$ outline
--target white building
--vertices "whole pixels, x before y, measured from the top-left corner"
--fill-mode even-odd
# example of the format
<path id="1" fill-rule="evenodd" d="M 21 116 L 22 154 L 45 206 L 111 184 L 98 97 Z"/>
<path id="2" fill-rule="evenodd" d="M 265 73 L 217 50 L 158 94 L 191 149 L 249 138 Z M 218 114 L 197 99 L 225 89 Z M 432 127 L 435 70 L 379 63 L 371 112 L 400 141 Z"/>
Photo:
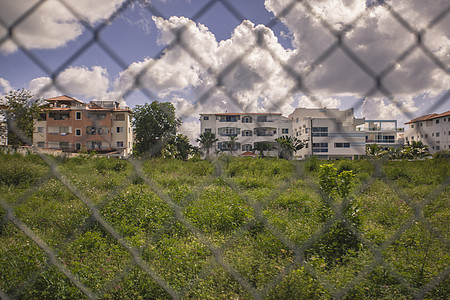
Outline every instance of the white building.
<path id="1" fill-rule="evenodd" d="M 219 113 L 215 114 L 200 114 L 201 128 L 201 133 L 208 132 L 214 133 L 218 139 L 213 148 L 218 151 L 227 151 L 229 146 L 230 136 L 235 136 L 237 138 L 233 152 L 236 156 L 248 152 L 255 152 L 255 146 L 259 143 L 268 143 L 275 147 L 275 139 L 285 135 L 291 135 L 292 129 L 292 124 L 291 120 L 281 115 L 281 113 Z M 266 154 L 274 156 L 279 153 L 273 149 Z"/>
<path id="2" fill-rule="evenodd" d="M 357 130 L 365 132 L 365 140 L 366 144 L 376 144 L 385 149 L 393 147 L 396 148 L 403 146 L 404 142 L 404 132 L 402 128 L 397 128 L 397 120 L 365 120 L 365 124 L 357 126 Z"/>
<path id="3" fill-rule="evenodd" d="M 435 113 L 421 116 L 405 123 L 405 125 L 409 125 L 409 127 L 405 132 L 405 143 L 407 144 L 413 141 L 421 141 L 425 145 L 427 145 L 431 154 L 432 154 L 440 150 L 450 150 L 450 111 L 439 114 Z"/>
<path id="4" fill-rule="evenodd" d="M 4 112 L 6 109 L 6 105 L 0 104 L 0 110 L 2 110 L 0 113 L 0 146 L 5 146 L 8 144 L 7 133 L 7 123 L 5 115 L 1 112 Z"/>
<path id="5" fill-rule="evenodd" d="M 357 131 L 356 127 L 365 123 L 365 118 L 359 119 L 354 117 L 353 108 L 343 111 L 336 109 L 321 109 L 297 108 L 288 116 L 292 120 L 293 130 L 293 136 L 305 143 L 305 147 L 295 153 L 295 157 L 300 159 L 307 158 L 313 155 L 323 159 L 356 159 L 366 154 L 366 136 L 365 132 Z"/>

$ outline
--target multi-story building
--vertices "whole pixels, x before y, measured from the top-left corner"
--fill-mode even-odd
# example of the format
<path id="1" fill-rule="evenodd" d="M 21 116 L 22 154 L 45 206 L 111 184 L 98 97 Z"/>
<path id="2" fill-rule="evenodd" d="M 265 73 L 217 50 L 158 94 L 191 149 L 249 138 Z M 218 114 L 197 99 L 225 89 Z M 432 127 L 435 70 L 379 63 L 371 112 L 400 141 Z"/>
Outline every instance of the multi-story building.
<path id="1" fill-rule="evenodd" d="M 288 116 L 292 120 L 293 128 L 292 135 L 305 143 L 305 147 L 295 153 L 295 158 L 307 158 L 313 155 L 325 159 L 357 159 L 361 156 L 365 155 L 366 149 L 365 132 L 357 131 L 356 127 L 365 123 L 365 118 L 359 119 L 354 117 L 353 108 L 342 111 L 335 109 L 297 108 Z"/>
<path id="2" fill-rule="evenodd" d="M 0 114 L 0 146 L 5 146 L 8 144 L 7 133 L 7 123 L 6 118 L 1 112 Z M 7 105 L 0 104 L 0 109 L 1 111 L 5 111 L 7 107 L 5 106 Z"/>
<path id="3" fill-rule="evenodd" d="M 46 99 L 47 105 L 43 107 L 39 117 L 34 123 L 33 144 L 40 148 L 58 149 L 75 152 L 84 149 L 107 153 L 115 151 L 121 156 L 126 157 L 131 154 L 133 144 L 132 111 L 129 107 L 124 108 L 120 107 L 118 102 L 114 101 L 92 101 L 89 103 L 85 103 L 77 99 L 64 95 L 57 97 Z"/>
<path id="4" fill-rule="evenodd" d="M 393 147 L 396 148 L 403 146 L 404 142 L 404 132 L 402 128 L 398 128 L 397 124 L 397 120 L 365 120 L 365 124 L 357 126 L 357 130 L 365 133 L 365 140 L 366 144 L 376 144 L 385 149 Z"/>
<path id="5" fill-rule="evenodd" d="M 409 125 L 409 127 L 405 132 L 405 143 L 407 144 L 413 141 L 421 141 L 425 145 L 427 145 L 431 154 L 432 154 L 440 150 L 450 150 L 450 111 L 439 114 L 435 113 L 421 116 L 405 123 L 405 125 Z"/>
<path id="6" fill-rule="evenodd" d="M 286 135 L 291 135 L 292 128 L 292 124 L 291 120 L 281 115 L 281 113 L 217 113 L 213 114 L 200 114 L 201 128 L 201 133 L 208 132 L 214 133 L 218 139 L 214 146 L 216 151 L 225 151 L 229 150 L 231 136 L 237 137 L 234 143 L 234 148 L 231 152 L 237 155 L 247 152 L 254 152 L 258 143 L 263 143 L 267 145 L 271 145 L 271 150 L 268 151 L 268 155 L 278 155 L 274 148 L 276 138 Z"/>

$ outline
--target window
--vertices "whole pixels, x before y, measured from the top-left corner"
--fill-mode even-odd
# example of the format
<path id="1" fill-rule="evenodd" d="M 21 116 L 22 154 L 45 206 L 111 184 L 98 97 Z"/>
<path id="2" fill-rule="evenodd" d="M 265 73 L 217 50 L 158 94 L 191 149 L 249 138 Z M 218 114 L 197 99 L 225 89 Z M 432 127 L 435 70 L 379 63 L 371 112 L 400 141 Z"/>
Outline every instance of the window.
<path id="1" fill-rule="evenodd" d="M 37 130 L 38 133 L 44 133 L 44 129 L 46 128 L 43 127 L 38 127 Z"/>
<path id="2" fill-rule="evenodd" d="M 282 130 L 282 134 L 289 134 L 289 129 L 287 128 L 283 128 Z"/>
<path id="3" fill-rule="evenodd" d="M 106 117 L 106 113 L 89 113 L 88 116 L 88 118 L 95 120 L 104 120 Z"/>
<path id="4" fill-rule="evenodd" d="M 46 113 L 40 113 L 38 117 L 38 121 L 45 121 L 46 119 Z"/>
<path id="5" fill-rule="evenodd" d="M 414 128 L 414 124 L 411 124 L 411 128 Z"/>
<path id="6" fill-rule="evenodd" d="M 425 138 L 428 138 L 428 134 L 425 134 Z"/>
<path id="7" fill-rule="evenodd" d="M 125 121 L 125 114 L 123 113 L 119 113 L 121 114 L 116 114 L 115 119 L 117 121 Z"/>
<path id="8" fill-rule="evenodd" d="M 246 116 L 242 118 L 242 123 L 252 123 L 252 117 L 248 116 Z"/>
<path id="9" fill-rule="evenodd" d="M 125 147 L 122 145 L 124 145 L 123 141 L 117 141 L 116 146 L 116 147 L 121 148 Z"/>
<path id="10" fill-rule="evenodd" d="M 68 149 L 69 147 L 69 142 L 60 142 L 59 145 L 60 148 L 63 149 Z"/>
<path id="11" fill-rule="evenodd" d="M 238 136 L 236 135 L 240 134 L 240 128 L 230 127 L 221 127 L 223 128 L 218 128 L 218 134 L 222 136 Z"/>
<path id="12" fill-rule="evenodd" d="M 252 136 L 252 131 L 250 130 L 246 130 L 242 131 L 242 136 Z"/>
<path id="13" fill-rule="evenodd" d="M 383 136 L 383 143 L 394 143 L 395 141 L 395 136 L 391 135 L 393 136 L 389 135 L 391 136 Z M 421 137 L 423 137 L 422 135 Z"/>
<path id="14" fill-rule="evenodd" d="M 436 119 L 436 124 L 439 124 L 439 119 Z"/>
<path id="15" fill-rule="evenodd" d="M 116 133 L 123 133 L 123 127 L 116 127 Z"/>
<path id="16" fill-rule="evenodd" d="M 37 146 L 39 148 L 44 148 L 45 146 L 45 142 L 41 142 L 43 141 L 39 142 L 38 141 Z"/>
<path id="17" fill-rule="evenodd" d="M 440 132 L 437 132 L 436 135 L 436 137 L 440 137 Z"/>
<path id="18" fill-rule="evenodd" d="M 77 120 L 81 120 L 82 118 L 82 112 L 78 112 L 78 110 L 75 114 L 75 119 Z"/>
<path id="19" fill-rule="evenodd" d="M 75 143 L 75 149 L 77 150 L 81 150 L 81 143 Z"/>
<path id="20" fill-rule="evenodd" d="M 82 129 L 76 129 L 75 132 L 76 137 L 77 136 L 81 136 L 82 135 L 81 130 Z"/>
<path id="21" fill-rule="evenodd" d="M 299 118 L 296 118 L 296 123 L 299 123 Z"/>
<path id="22" fill-rule="evenodd" d="M 335 143 L 334 146 L 336 148 L 350 148 L 350 143 Z"/>
<path id="23" fill-rule="evenodd" d="M 420 127 L 424 126 L 423 125 L 423 123 L 420 123 Z"/>
<path id="24" fill-rule="evenodd" d="M 432 133 L 433 138 L 434 137 L 434 133 Z"/>
<path id="25" fill-rule="evenodd" d="M 328 152 L 328 143 L 313 143 L 313 152 Z"/>
<path id="26" fill-rule="evenodd" d="M 209 116 L 205 116 L 204 115 L 203 120 L 207 121 L 205 120 L 209 120 Z"/>
<path id="27" fill-rule="evenodd" d="M 312 129 L 313 137 L 321 137 L 328 136 L 328 127 L 313 127 Z"/>
<path id="28" fill-rule="evenodd" d="M 250 144 L 246 144 L 242 145 L 242 151 L 252 151 L 252 145 Z"/>
<path id="29" fill-rule="evenodd" d="M 205 128 L 204 132 L 206 133 L 207 132 L 211 133 L 211 131 L 212 133 L 211 128 Z"/>
<path id="30" fill-rule="evenodd" d="M 66 135 L 70 133 L 70 131 L 69 127 L 59 127 L 59 133 L 62 135 Z"/>

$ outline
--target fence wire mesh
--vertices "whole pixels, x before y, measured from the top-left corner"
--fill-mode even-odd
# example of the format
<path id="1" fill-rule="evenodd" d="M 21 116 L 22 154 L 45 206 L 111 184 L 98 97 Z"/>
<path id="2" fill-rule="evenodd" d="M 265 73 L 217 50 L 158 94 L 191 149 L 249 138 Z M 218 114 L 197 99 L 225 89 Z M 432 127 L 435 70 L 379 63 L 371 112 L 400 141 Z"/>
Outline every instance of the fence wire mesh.
<path id="1" fill-rule="evenodd" d="M 315 182 L 305 175 L 306 164 L 298 163 L 293 174 L 259 196 L 258 200 L 230 176 L 224 159 L 214 158 L 210 160 L 214 170 L 211 176 L 204 176 L 191 192 L 180 198 L 171 189 L 168 183 L 158 179 L 146 160 L 128 158 L 127 173 L 117 181 L 98 183 L 110 185 L 106 192 L 96 196 L 93 186 L 67 171 L 65 159 L 52 158 L 35 149 L 48 168 L 31 187 L 18 191 L 12 196 L 5 193 L 0 199 L 3 216 L 0 233 L 5 236 L 14 232 L 14 237 L 9 243 L 20 245 L 30 260 L 38 260 L 38 266 L 23 271 L 19 279 L 1 283 L 0 296 L 5 299 L 26 297 L 29 290 L 38 285 L 53 286 L 51 282 L 57 280 L 52 272 L 56 272 L 67 289 L 74 289 L 71 294 L 92 299 L 114 297 L 118 287 L 124 288 L 124 279 L 145 280 L 155 294 L 146 294 L 143 298 L 199 298 L 192 290 L 218 290 L 221 286 L 208 286 L 208 278 L 217 276 L 220 280 L 230 281 L 236 298 L 278 298 L 272 291 L 276 288 L 293 289 L 296 274 L 301 273 L 311 282 L 297 281 L 303 294 L 297 297 L 309 298 L 308 288 L 320 288 L 323 292 L 322 297 L 339 299 L 351 296 L 350 291 L 382 267 L 385 277 L 395 282 L 413 298 L 424 298 L 439 285 L 447 285 L 450 268 L 448 261 L 448 230 L 434 226 L 424 215 L 424 211 L 430 203 L 448 194 L 449 175 L 419 202 L 386 174 L 388 167 L 381 161 L 371 161 L 373 171 L 352 196 L 339 201 L 323 193 Z M 387 1 L 378 2 L 408 32 L 415 37 L 415 41 L 380 71 L 376 71 L 347 44 L 346 34 L 370 12 L 371 7 L 338 30 L 320 14 L 312 1 L 293 0 L 264 26 L 272 29 L 286 16 L 294 12 L 301 11 L 315 18 L 334 39 L 328 47 L 301 72 L 286 63 L 269 47 L 262 32 L 257 32 L 242 52 L 223 68 L 215 69 L 185 36 L 186 26 L 173 29 L 173 40 L 136 74 L 132 85 L 119 96 L 125 98 L 138 89 L 151 101 L 158 95 L 143 82 L 145 74 L 154 68 L 159 58 L 176 47 L 181 48 L 206 71 L 214 83 L 197 99 L 191 110 L 185 111 L 184 115 L 192 115 L 219 90 L 235 105 L 246 111 L 225 81 L 255 49 L 265 51 L 294 80 L 291 89 L 270 104 L 266 111 L 278 111 L 290 94 L 301 93 L 323 108 L 321 100 L 307 84 L 307 79 L 318 67 L 339 50 L 373 81 L 371 86 L 354 106 L 361 106 L 366 97 L 380 94 L 401 110 L 408 119 L 413 119 L 412 114 L 386 85 L 384 79 L 403 61 L 417 51 L 421 51 L 448 77 L 450 69 L 428 47 L 424 38 L 426 33 L 448 16 L 450 6 L 446 7 L 421 30 L 416 29 Z M 37 2 L 15 21 L 9 24 L 0 18 L 0 24 L 8 33 L 0 39 L 0 45 L 12 40 L 31 61 L 51 78 L 51 82 L 38 92 L 38 97 L 54 87 L 64 93 L 65 89 L 58 81 L 58 76 L 93 45 L 98 45 L 124 72 L 129 64 L 102 38 L 102 32 L 131 5 L 139 4 L 153 16 L 168 18 L 148 1 L 124 1 L 118 9 L 101 23 L 94 26 L 87 20 L 67 1 L 59 1 L 92 36 L 60 65 L 53 69 L 24 45 L 16 35 L 16 28 L 48 1 L 42 0 Z M 266 209 L 275 200 L 299 186 L 317 195 L 330 208 L 330 216 L 321 225 L 314 228 L 305 239 L 297 240 L 273 223 Z M 380 181 L 393 197 L 397 199 L 410 214 L 393 226 L 392 234 L 382 241 L 374 242 L 346 213 L 347 206 Z M 331 269 L 322 269 L 314 260 L 309 250 L 325 237 L 335 225 L 355 236 L 364 248 L 366 263 L 349 270 L 345 282 L 336 282 Z M 192 205 L 212 185 L 220 186 L 212 192 L 219 194 L 228 193 L 247 209 L 247 221 L 239 224 L 224 238 L 215 236 L 191 217 L 193 211 L 224 209 L 220 207 L 192 209 Z M 412 285 L 405 270 L 399 270 L 395 262 L 398 257 L 386 257 L 393 247 L 412 230 L 422 232 L 429 239 L 423 262 L 430 251 L 441 251 L 442 268 L 427 276 L 431 278 L 421 286 Z M 149 204 L 164 207 L 145 214 L 166 214 L 162 226 L 156 226 L 149 236 L 132 239 L 109 214 L 114 208 L 114 199 L 130 192 L 129 187 L 139 181 L 140 196 L 133 209 L 138 210 L 143 203 L 141 197 L 151 197 Z M 48 224 L 41 228 L 32 222 L 32 217 L 23 212 L 25 208 L 32 209 L 34 203 L 45 206 L 36 200 L 44 189 L 53 189 L 55 200 L 64 198 L 80 216 L 74 224 Z M 271 276 L 259 281 L 242 270 L 239 265 L 245 258 L 236 258 L 232 250 L 239 250 L 255 236 L 262 233 L 266 239 L 257 242 L 273 244 L 281 253 L 254 253 L 253 269 L 268 262 Z M 247 18 L 229 0 L 210 0 L 191 18 L 195 23 L 216 5 L 222 5 L 239 24 Z M 104 245 L 91 245 L 81 251 L 78 263 L 69 257 L 76 252 L 74 248 L 81 247 L 87 234 L 97 234 L 108 243 Z M 189 240 L 189 248 L 181 254 L 175 252 L 159 237 L 168 233 L 175 239 Z M 180 267 L 179 272 L 193 272 L 182 279 L 169 272 L 171 263 L 182 265 L 185 261 L 195 266 L 185 269 Z M 50 231 L 56 231 L 67 225 L 71 233 L 55 242 L 48 238 Z M 85 259 L 93 261 L 86 271 L 104 275 L 101 282 L 92 283 L 86 274 Z M 96 262 L 97 250 L 109 252 L 108 261 Z M 430 108 L 431 112 L 448 100 L 448 91 Z M 11 124 L 12 130 L 26 141 L 26 136 Z M 4 254 L 13 250 L 15 246 L 7 245 L 1 249 Z M 180 261 L 174 263 L 163 257 L 172 255 Z M 54 214 L 58 214 L 60 207 L 53 203 Z M 177 175 L 178 170 L 171 170 L 166 176 Z M 108 271 L 102 264 L 112 267 L 115 271 Z M 52 298 L 52 291 L 46 291 L 48 297 Z M 133 224 L 135 220 L 124 220 Z"/>

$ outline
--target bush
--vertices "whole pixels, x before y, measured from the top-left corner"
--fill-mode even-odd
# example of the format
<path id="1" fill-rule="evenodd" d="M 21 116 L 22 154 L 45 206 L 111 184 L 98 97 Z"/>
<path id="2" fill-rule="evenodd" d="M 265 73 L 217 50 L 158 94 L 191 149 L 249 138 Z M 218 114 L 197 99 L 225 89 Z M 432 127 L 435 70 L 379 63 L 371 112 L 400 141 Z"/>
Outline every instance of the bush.
<path id="1" fill-rule="evenodd" d="M 14 155 L 13 156 L 7 155 L 0 155 L 0 184 L 17 186 L 20 185 L 27 185 L 33 183 L 39 179 L 47 172 L 48 168 L 46 168 L 41 160 L 36 159 L 35 155 L 28 156 Z"/>

